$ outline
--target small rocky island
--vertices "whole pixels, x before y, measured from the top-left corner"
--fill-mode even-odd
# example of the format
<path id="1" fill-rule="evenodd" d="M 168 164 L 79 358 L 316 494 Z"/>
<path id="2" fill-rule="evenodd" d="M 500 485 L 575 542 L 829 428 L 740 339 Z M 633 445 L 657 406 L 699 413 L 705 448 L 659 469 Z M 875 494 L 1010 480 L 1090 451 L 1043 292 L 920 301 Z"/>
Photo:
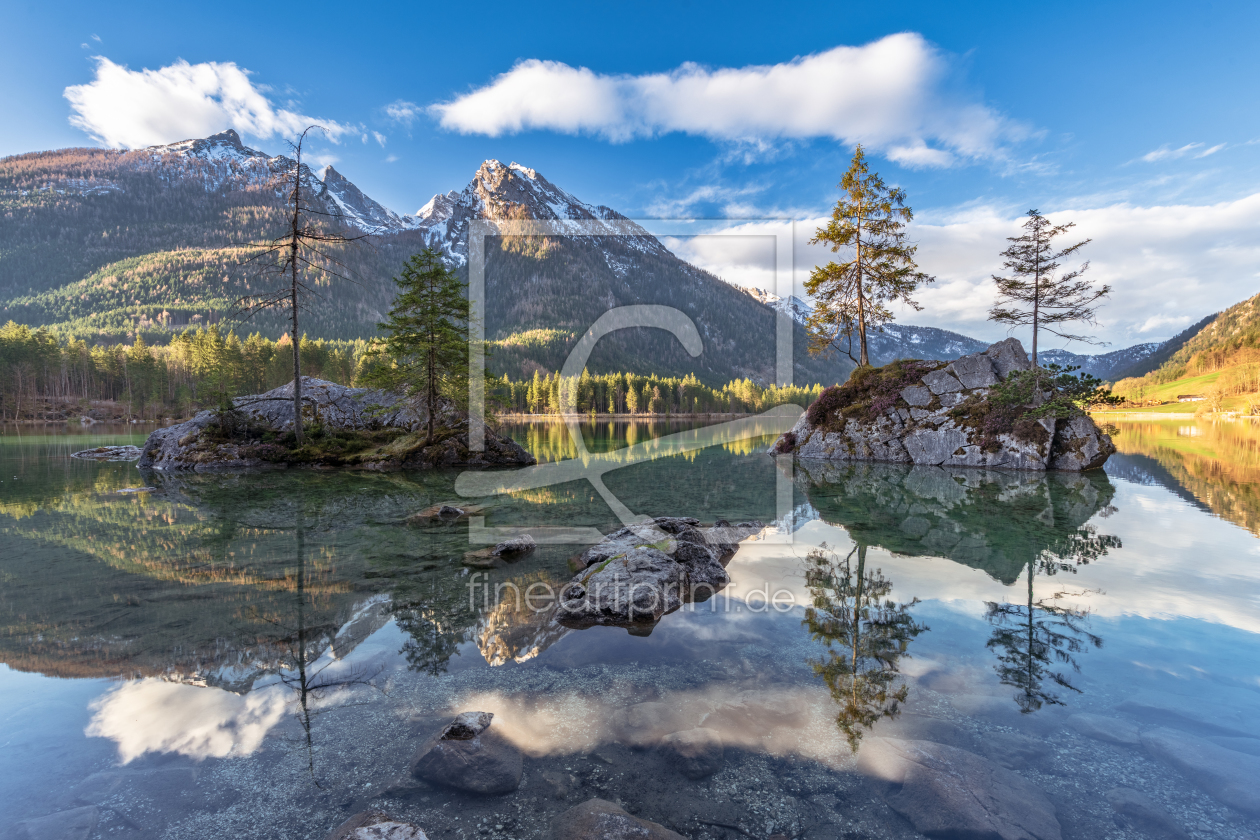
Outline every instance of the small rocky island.
<path id="1" fill-rule="evenodd" d="M 436 432 L 433 441 L 426 440 L 427 414 L 399 395 L 381 390 L 351 388 L 326 381 L 303 376 L 303 416 L 306 432 L 302 446 L 296 446 L 293 431 L 293 387 L 292 382 L 263 394 L 235 398 L 230 409 L 201 411 L 189 421 L 152 432 L 144 445 L 138 467 L 170 471 L 208 471 L 293 466 L 338 467 L 379 470 L 449 467 L 479 468 L 534 465 L 536 459 L 517 443 L 486 429 L 483 451 L 469 450 L 467 417 L 447 402 L 435 418 Z"/>
<path id="2" fill-rule="evenodd" d="M 1080 471 L 1098 468 L 1116 451 L 1111 439 L 1079 408 L 1049 416 L 1038 410 L 1053 394 L 1029 392 L 1025 401 L 1012 398 L 1017 389 L 1003 387 L 1022 379 L 1016 373 L 1033 367 L 1019 341 L 1011 338 L 950 362 L 899 360 L 880 368 L 858 369 L 845 384 L 830 387 L 807 409 L 793 429 L 780 437 L 771 451 L 804 459 L 884 462 L 1014 469 Z"/>

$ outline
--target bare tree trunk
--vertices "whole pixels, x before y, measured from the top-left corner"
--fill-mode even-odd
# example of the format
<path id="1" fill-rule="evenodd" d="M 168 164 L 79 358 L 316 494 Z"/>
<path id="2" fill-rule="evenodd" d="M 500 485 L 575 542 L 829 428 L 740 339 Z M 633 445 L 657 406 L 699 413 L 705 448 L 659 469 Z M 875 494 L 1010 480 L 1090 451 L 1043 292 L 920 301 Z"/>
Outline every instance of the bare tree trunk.
<path id="1" fill-rule="evenodd" d="M 862 267 L 862 259 L 861 236 L 862 206 L 859 201 L 857 225 L 856 254 L 858 317 L 858 326 L 860 345 L 860 351 L 859 366 L 869 366 L 869 361 L 865 317 L 865 311 L 862 282 L 863 278 Z"/>
<path id="2" fill-rule="evenodd" d="M 302 402 L 301 389 L 299 316 L 298 305 L 298 254 L 300 211 L 300 183 L 301 149 L 299 144 L 296 154 L 294 177 L 294 210 L 291 223 L 290 253 L 292 330 L 294 385 L 294 423 L 295 445 L 300 447 L 303 442 Z"/>

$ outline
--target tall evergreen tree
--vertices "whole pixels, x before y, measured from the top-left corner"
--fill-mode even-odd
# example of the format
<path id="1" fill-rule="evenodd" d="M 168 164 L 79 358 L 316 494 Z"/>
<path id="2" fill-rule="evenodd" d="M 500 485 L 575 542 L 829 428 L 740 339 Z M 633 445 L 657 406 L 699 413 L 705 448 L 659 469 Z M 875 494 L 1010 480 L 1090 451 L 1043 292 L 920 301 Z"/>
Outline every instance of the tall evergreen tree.
<path id="1" fill-rule="evenodd" d="M 427 413 L 427 443 L 433 440 L 440 396 L 459 402 L 467 393 L 469 365 L 469 325 L 472 315 L 465 284 L 446 267 L 440 254 L 431 247 L 409 258 L 396 282 L 400 290 L 385 322 L 378 324 L 386 338 L 371 352 L 388 357 L 386 363 L 375 365 L 364 377 L 367 385 L 402 392 L 424 407 Z"/>
<path id="2" fill-rule="evenodd" d="M 1062 332 L 1056 326 L 1077 321 L 1094 324 L 1099 301 L 1110 294 L 1110 285 L 1098 287 L 1080 278 L 1090 265 L 1087 261 L 1075 270 L 1059 273 L 1062 259 L 1074 255 L 1092 240 L 1088 239 L 1056 251 L 1052 240 L 1074 227 L 1074 222 L 1056 226 L 1034 209 L 1029 211 L 1022 236 L 1007 238 L 1013 244 L 1000 254 L 1005 258 L 1003 268 L 1011 272 L 1010 276 L 992 276 L 998 288 L 998 301 L 989 313 L 990 320 L 1015 326 L 1032 326 L 1032 364 L 1037 367 L 1039 331 L 1044 330 L 1067 340 L 1094 344 L 1100 343 L 1090 337 Z"/>
<path id="3" fill-rule="evenodd" d="M 905 205 L 905 190 L 889 187 L 877 173 L 871 172 L 860 144 L 839 185 L 843 193 L 833 210 L 831 221 L 817 231 L 810 244 L 826 244 L 835 252 L 852 249 L 852 260 L 814 268 L 804 287 L 815 303 L 806 325 L 811 338 L 810 351 L 816 355 L 846 342 L 845 354 L 862 366 L 869 365 L 867 332 L 894 319 L 888 304 L 897 300 L 917 310 L 922 308 L 910 297 L 917 288 L 935 279 L 918 270 L 914 257 L 918 247 L 908 243 L 905 227 L 913 219 L 912 209 Z M 859 357 L 852 357 L 853 335 L 858 337 Z"/>

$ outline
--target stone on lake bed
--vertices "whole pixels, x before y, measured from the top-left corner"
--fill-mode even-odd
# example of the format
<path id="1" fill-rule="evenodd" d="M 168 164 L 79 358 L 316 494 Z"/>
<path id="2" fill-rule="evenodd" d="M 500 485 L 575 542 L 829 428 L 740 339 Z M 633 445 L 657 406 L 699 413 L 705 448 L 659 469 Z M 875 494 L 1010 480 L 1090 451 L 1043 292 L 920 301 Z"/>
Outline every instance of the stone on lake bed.
<path id="1" fill-rule="evenodd" d="M 1142 690 L 1120 702 L 1116 708 L 1129 714 L 1156 723 L 1170 724 L 1182 729 L 1195 730 L 1201 733 L 1260 738 L 1260 693 L 1246 689 L 1214 686 L 1208 697 L 1182 695 L 1156 690 Z"/>
<path id="2" fill-rule="evenodd" d="M 1253 816 L 1260 816 L 1260 787 L 1256 780 L 1260 779 L 1260 757 L 1227 749 L 1209 741 L 1181 731 L 1161 727 L 1141 732 L 1141 740 L 1149 753 L 1179 770 L 1195 784 L 1219 802 Z"/>
<path id="3" fill-rule="evenodd" d="M 888 805 L 910 821 L 916 830 L 931 837 L 962 838 L 991 838 L 999 840 L 1061 840 L 1061 829 L 1052 804 L 1043 792 L 1016 773 L 965 750 L 928 741 L 871 738 L 862 746 L 858 758 L 858 769 L 878 784 Z"/>
<path id="4" fill-rule="evenodd" d="M 326 840 L 427 840 L 426 834 L 417 825 L 396 820 L 382 811 L 370 810 L 353 815 L 327 836 Z"/>
<path id="5" fill-rule="evenodd" d="M 466 712 L 458 715 L 419 747 L 410 767 L 411 775 L 429 782 L 477 794 L 498 794 L 510 792 L 519 786 L 523 771 L 523 756 L 519 749 L 490 726 L 494 715 L 483 712 Z"/>
<path id="6" fill-rule="evenodd" d="M 526 534 L 510 538 L 492 547 L 466 552 L 463 558 L 464 565 L 480 568 L 493 568 L 497 565 L 497 561 L 509 561 L 517 559 L 528 553 L 532 552 L 536 547 L 536 543 L 530 535 Z"/>
<path id="7" fill-rule="evenodd" d="M 1082 735 L 1106 742 L 1131 746 L 1140 744 L 1140 731 L 1138 726 L 1129 721 L 1118 718 L 1088 713 L 1078 713 L 1070 716 L 1066 721 L 1067 725 Z"/>
<path id="8" fill-rule="evenodd" d="M 1189 840 L 1189 836 L 1182 827 L 1166 809 L 1141 792 L 1131 788 L 1119 787 L 1105 792 L 1104 797 L 1116 812 L 1132 821 L 1143 832 L 1159 840 Z"/>
<path id="9" fill-rule="evenodd" d="M 552 840 L 686 840 L 683 836 L 657 823 L 635 817 L 614 803 L 594 798 L 562 813 L 552 823 Z"/>
<path id="10" fill-rule="evenodd" d="M 703 727 L 696 728 L 673 733 L 661 740 L 661 751 L 668 762 L 690 779 L 699 779 L 712 775 L 722 768 L 724 757 L 724 752 L 721 736 L 715 730 Z"/>
<path id="11" fill-rule="evenodd" d="M 96 828 L 99 818 L 99 809 L 94 806 L 86 806 L 39 817 L 26 819 L 13 826 L 7 836 L 15 840 L 86 840 Z"/>

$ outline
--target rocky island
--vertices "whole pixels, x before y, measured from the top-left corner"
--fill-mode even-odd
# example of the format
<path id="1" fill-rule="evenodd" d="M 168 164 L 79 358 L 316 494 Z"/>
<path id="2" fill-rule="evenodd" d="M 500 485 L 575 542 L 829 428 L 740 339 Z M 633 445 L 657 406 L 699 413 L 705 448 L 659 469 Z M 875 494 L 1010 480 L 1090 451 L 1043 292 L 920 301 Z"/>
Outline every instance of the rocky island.
<path id="1" fill-rule="evenodd" d="M 399 395 L 381 390 L 353 388 L 303 376 L 303 420 L 307 431 L 302 446 L 296 446 L 293 431 L 293 387 L 292 382 L 263 394 L 234 398 L 230 408 L 201 411 L 189 421 L 154 431 L 146 441 L 137 466 L 164 471 L 206 471 L 293 466 L 342 467 L 377 470 L 452 467 L 476 468 L 533 465 L 536 459 L 514 441 L 486 429 L 483 451 L 469 450 L 467 417 L 447 402 L 434 419 L 438 430 L 432 441 L 426 440 L 427 414 Z"/>
<path id="2" fill-rule="evenodd" d="M 880 368 L 858 369 L 845 384 L 827 388 L 802 416 L 794 428 L 780 437 L 771 451 L 804 459 L 883 462 L 1014 469 L 1079 471 L 1099 468 L 1115 450 L 1113 443 L 1084 412 L 1073 407 L 1048 413 L 1042 409 L 1056 394 L 1031 388 L 1023 395 L 1016 386 L 1033 380 L 1018 374 L 1033 368 L 1019 340 L 1012 338 L 948 363 L 902 359 Z"/>

